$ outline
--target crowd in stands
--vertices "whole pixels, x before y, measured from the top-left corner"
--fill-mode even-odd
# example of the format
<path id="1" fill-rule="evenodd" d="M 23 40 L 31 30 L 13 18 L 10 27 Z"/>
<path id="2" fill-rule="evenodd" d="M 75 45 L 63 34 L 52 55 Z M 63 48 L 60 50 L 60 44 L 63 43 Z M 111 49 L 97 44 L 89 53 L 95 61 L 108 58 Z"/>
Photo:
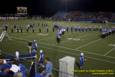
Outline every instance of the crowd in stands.
<path id="1" fill-rule="evenodd" d="M 31 50 L 29 49 L 30 50 L 29 53 L 24 55 L 25 54 L 21 55 L 20 55 L 19 51 L 16 51 L 15 56 L 11 57 L 13 58 L 7 56 L 10 56 L 8 55 L 7 55 L 0 59 L 0 77 L 52 77 L 52 73 L 53 65 L 49 58 L 46 58 L 44 55 L 44 51 L 42 50 L 40 50 L 39 55 L 39 60 L 37 56 L 38 46 L 36 40 L 35 40 L 31 42 L 31 45 L 29 41 L 28 45 L 30 49 L 31 47 Z M 29 69 L 29 71 L 25 64 L 23 64 L 23 61 L 27 63 L 27 61 L 29 61 L 30 59 L 31 65 Z"/>
<path id="2" fill-rule="evenodd" d="M 86 21 L 95 22 L 106 23 L 106 21 L 113 22 L 115 22 L 115 13 L 111 12 L 100 12 L 102 11 L 96 12 L 89 12 L 75 11 L 72 11 L 68 12 L 58 12 L 52 16 L 51 17 L 47 17 L 35 16 L 37 15 L 33 16 L 24 15 L 14 14 L 5 14 L 0 16 L 0 19 L 3 20 L 7 20 L 12 19 L 16 20 L 21 19 L 28 19 L 26 18 L 35 19 L 43 19 L 52 20 L 50 19 L 54 20 L 58 20 L 73 21 Z"/>
<path id="3" fill-rule="evenodd" d="M 67 20 L 71 21 L 69 20 L 74 21 L 87 21 L 96 22 L 105 23 L 106 21 L 115 22 L 115 13 L 109 12 L 84 12 L 78 11 L 75 11 L 71 12 L 59 12 L 55 14 L 52 18 L 58 20 L 64 20 L 69 21 Z"/>

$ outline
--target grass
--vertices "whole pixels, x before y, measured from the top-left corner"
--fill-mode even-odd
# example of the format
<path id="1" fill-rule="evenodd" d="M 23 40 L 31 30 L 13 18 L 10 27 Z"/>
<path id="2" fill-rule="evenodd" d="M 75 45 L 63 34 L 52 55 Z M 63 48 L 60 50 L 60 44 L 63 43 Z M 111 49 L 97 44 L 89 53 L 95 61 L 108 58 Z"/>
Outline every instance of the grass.
<path id="1" fill-rule="evenodd" d="M 93 70 L 108 70 L 110 69 L 114 71 L 115 74 L 115 49 L 114 50 L 112 46 L 109 46 L 109 44 L 115 44 L 115 34 L 111 35 L 108 37 L 104 39 L 101 39 L 100 36 L 100 32 L 98 31 L 79 32 L 66 32 L 64 36 L 63 36 L 61 40 L 62 40 L 60 44 L 56 44 L 55 33 L 56 32 L 52 32 L 52 26 L 55 21 L 41 20 L 32 20 L 28 19 L 24 20 L 12 20 L 0 21 L 1 28 L 2 24 L 6 23 L 9 25 L 10 29 L 14 23 L 15 24 L 20 25 L 24 27 L 29 23 L 34 23 L 36 26 L 39 22 L 40 24 L 44 23 L 48 23 L 48 28 L 50 29 L 46 36 L 42 36 L 39 32 L 37 27 L 35 33 L 29 32 L 30 33 L 25 32 L 21 33 L 11 33 L 9 29 L 8 34 L 11 39 L 9 39 L 5 38 L 1 43 L 0 41 L 0 49 L 6 53 L 9 54 L 14 55 L 15 50 L 19 50 L 21 54 L 25 54 L 28 53 L 27 42 L 28 40 L 32 40 L 36 39 L 39 45 L 39 50 L 42 49 L 44 50 L 45 54 L 45 56 L 49 57 L 53 63 L 54 67 L 54 68 L 58 69 L 59 67 L 59 59 L 68 55 L 68 56 L 72 56 L 75 57 L 77 62 L 79 62 L 79 57 L 80 51 L 83 51 L 85 54 L 86 60 L 85 64 L 84 69 Z M 83 22 L 73 22 L 57 21 L 61 24 L 67 26 L 95 26 L 99 27 L 101 25 L 107 27 L 111 27 L 115 25 L 111 23 L 110 23 L 106 25 L 104 24 L 97 23 Z M 93 75 L 90 73 L 77 73 L 79 72 L 75 73 L 78 77 L 99 77 L 105 76 L 103 77 L 114 77 L 115 75 L 114 73 L 114 75 Z M 68 40 L 68 38 L 81 39 L 79 40 Z M 30 63 L 24 62 L 27 66 L 28 68 L 30 64 Z M 57 77 L 57 72 L 54 71 L 54 76 Z M 42 33 L 46 34 L 47 33 L 43 31 Z M 75 67 L 76 70 L 79 68 Z"/>

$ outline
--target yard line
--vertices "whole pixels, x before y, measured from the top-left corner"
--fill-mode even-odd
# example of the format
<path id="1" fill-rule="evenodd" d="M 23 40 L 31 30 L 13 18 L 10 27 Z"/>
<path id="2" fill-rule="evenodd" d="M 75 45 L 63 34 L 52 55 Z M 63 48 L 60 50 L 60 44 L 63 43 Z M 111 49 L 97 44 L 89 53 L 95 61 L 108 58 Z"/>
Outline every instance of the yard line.
<path id="1" fill-rule="evenodd" d="M 106 53 L 103 55 L 106 56 L 107 55 L 115 49 L 115 48 L 113 48 Z"/>
<path id="2" fill-rule="evenodd" d="M 75 51 L 77 51 L 81 52 L 83 50 L 78 50 L 66 47 L 62 46 L 57 46 L 54 44 L 49 44 L 41 42 L 40 43 L 40 44 L 47 45 L 47 46 L 51 46 L 60 48 L 67 49 Z M 108 56 L 104 56 L 96 53 L 88 52 L 90 51 L 84 51 L 87 53 L 95 55 L 104 57 L 111 58 L 115 59 L 115 57 Z"/>
<path id="3" fill-rule="evenodd" d="M 29 41 L 31 40 L 20 38 L 14 37 L 10 37 L 12 40 L 12 38 L 15 39 L 25 41 Z"/>
<path id="4" fill-rule="evenodd" d="M 104 62 L 109 62 L 107 63 L 115 64 L 115 63 L 107 60 L 97 58 L 86 56 L 85 57 L 99 61 Z M 72 52 L 66 52 L 68 51 L 65 52 L 61 50 L 57 52 L 62 52 L 68 54 L 75 55 L 73 56 L 78 56 L 80 55 Z M 54 50 L 55 49 L 51 48 L 43 46 L 45 48 Z"/>
<path id="5" fill-rule="evenodd" d="M 62 46 L 56 46 L 56 44 L 50 44 L 42 42 L 39 42 L 39 43 L 44 45 L 56 47 L 66 49 L 70 50 L 77 51 L 81 52 L 83 50 L 78 50 L 66 47 Z M 88 52 L 90 51 L 84 51 L 87 53 L 95 55 L 104 57 L 109 58 L 115 59 L 115 57 L 108 56 L 104 56 L 96 53 Z M 13 37 L 13 38 L 24 41 L 31 41 L 27 39 L 26 39 Z"/>
<path id="6" fill-rule="evenodd" d="M 62 46 L 57 46 L 54 44 L 49 44 L 41 42 L 40 43 L 42 44 L 50 46 L 48 45 L 53 46 L 60 48 L 67 49 L 75 51 L 77 51 L 81 52 L 83 50 L 76 49 L 78 50 L 70 48 Z M 87 53 L 99 56 L 110 58 L 115 59 L 115 57 L 108 56 L 104 56 L 96 53 L 88 52 L 90 51 L 84 51 Z"/>
<path id="7" fill-rule="evenodd" d="M 91 56 L 91 58 L 87 56 L 84 57 L 86 57 L 97 61 L 101 61 L 102 62 L 104 60 L 100 60 L 96 58 L 92 58 Z M 54 50 L 53 48 L 50 48 L 42 46 L 40 47 L 45 47 L 43 48 Z M 67 53 L 63 51 L 62 51 L 62 53 Z M 76 56 L 79 56 L 77 53 Z M 56 49 L 55 51 L 57 51 Z M 48 52 L 50 52 L 49 50 Z M 74 53 L 73 55 L 75 55 Z M 101 67 L 103 67 L 102 65 Z M 71 52 L 71 54 L 72 54 L 72 53 Z M 108 62 L 107 61 L 107 63 L 108 63 Z M 113 64 L 113 63 L 112 62 L 112 64 Z"/>
<path id="8" fill-rule="evenodd" d="M 115 59 L 115 57 L 108 56 L 100 55 L 100 54 L 88 51 L 83 51 L 89 54 L 100 56 L 108 58 Z"/>
<path id="9" fill-rule="evenodd" d="M 87 46 L 97 42 L 101 40 L 102 39 L 96 39 L 98 40 L 94 40 L 86 44 L 80 46 L 74 49 L 79 49 Z"/>

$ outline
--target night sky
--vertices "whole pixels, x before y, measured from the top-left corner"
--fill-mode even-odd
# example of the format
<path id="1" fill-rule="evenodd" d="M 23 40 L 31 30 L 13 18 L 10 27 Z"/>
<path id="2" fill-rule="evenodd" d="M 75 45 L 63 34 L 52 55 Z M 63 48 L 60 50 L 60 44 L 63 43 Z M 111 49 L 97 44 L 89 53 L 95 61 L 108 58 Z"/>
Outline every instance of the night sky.
<path id="1" fill-rule="evenodd" d="M 115 3 L 114 0 L 68 0 L 68 2 L 63 2 L 67 0 L 1 0 L 0 5 L 0 14 L 11 13 L 9 14 L 14 13 L 16 13 L 16 7 L 19 6 L 27 6 L 28 8 L 28 10 L 29 14 L 36 15 L 34 14 L 39 15 L 47 15 L 45 16 L 51 15 L 59 11 L 77 11 L 75 10 L 82 11 L 91 11 L 89 12 L 97 11 L 95 12 L 102 11 L 111 12 L 115 12 L 115 5 L 114 7 Z"/>

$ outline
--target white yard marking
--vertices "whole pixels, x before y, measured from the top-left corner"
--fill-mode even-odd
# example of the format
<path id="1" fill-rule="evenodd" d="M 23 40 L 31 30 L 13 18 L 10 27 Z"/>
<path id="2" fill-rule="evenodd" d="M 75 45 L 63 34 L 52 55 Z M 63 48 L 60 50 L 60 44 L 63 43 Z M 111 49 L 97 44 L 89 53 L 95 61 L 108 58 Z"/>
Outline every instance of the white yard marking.
<path id="1" fill-rule="evenodd" d="M 78 39 L 81 39 L 79 40 L 80 41 L 82 38 L 84 38 L 89 36 L 93 34 L 87 34 L 82 36 L 77 37 Z M 65 40 L 65 41 L 61 41 L 62 43 L 68 42 L 68 40 Z M 98 34 L 94 35 L 97 36 Z M 72 37 L 69 37 L 69 38 L 72 38 Z M 75 39 L 75 38 L 74 39 Z M 74 41 L 75 41 L 75 40 Z"/>
<path id="2" fill-rule="evenodd" d="M 3 31 L 0 36 L 0 41 L 1 43 L 4 38 L 6 34 L 6 31 Z"/>
<path id="3" fill-rule="evenodd" d="M 103 55 L 105 56 L 112 52 L 115 48 L 115 47 L 113 48 Z"/>
<path id="4" fill-rule="evenodd" d="M 74 42 L 75 40 L 76 39 L 80 39 L 80 40 L 76 40 L 78 41 L 80 41 L 82 37 L 83 38 L 88 36 L 92 34 L 88 34 L 86 35 L 80 36 L 76 38 L 74 38 L 73 37 L 74 41 L 73 39 Z M 63 41 L 61 41 L 62 43 L 69 42 L 67 41 L 70 39 L 71 41 L 71 37 L 69 37 L 69 39 L 67 37 L 68 40 Z"/>
<path id="5" fill-rule="evenodd" d="M 115 44 L 110 44 L 107 46 L 115 47 Z"/>
<path id="6" fill-rule="evenodd" d="M 78 41 L 82 40 L 79 38 L 67 38 L 67 40 Z"/>
<path id="7" fill-rule="evenodd" d="M 36 35 L 44 36 L 48 36 L 48 34 L 46 33 L 39 33 Z"/>
<path id="8" fill-rule="evenodd" d="M 87 46 L 95 43 L 101 40 L 102 39 L 96 39 L 98 40 L 94 40 L 90 42 L 80 46 L 74 49 L 79 49 Z"/>

